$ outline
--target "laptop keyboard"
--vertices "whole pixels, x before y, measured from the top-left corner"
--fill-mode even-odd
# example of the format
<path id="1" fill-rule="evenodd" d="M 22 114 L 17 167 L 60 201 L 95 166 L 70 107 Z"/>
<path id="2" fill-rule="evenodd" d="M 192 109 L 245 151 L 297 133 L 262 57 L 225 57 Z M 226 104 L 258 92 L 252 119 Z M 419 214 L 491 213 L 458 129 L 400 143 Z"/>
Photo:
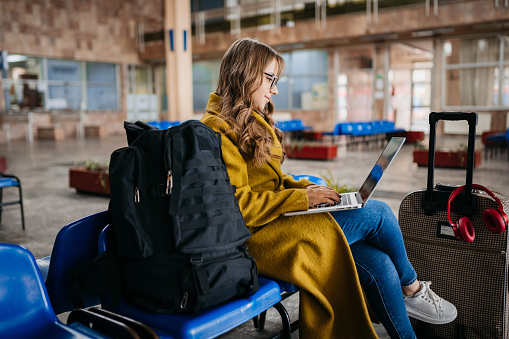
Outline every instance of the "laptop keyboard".
<path id="1" fill-rule="evenodd" d="M 350 205 L 351 203 L 351 197 L 350 199 L 351 195 L 349 194 L 343 194 L 345 195 L 341 195 L 341 200 L 339 204 L 342 205 Z"/>
<path id="2" fill-rule="evenodd" d="M 313 208 L 320 208 L 334 206 L 340 205 L 341 206 L 346 205 L 350 205 L 351 203 L 351 194 L 341 194 L 340 196 L 341 200 L 339 202 L 335 202 L 334 204 L 325 203 L 317 205 Z"/>

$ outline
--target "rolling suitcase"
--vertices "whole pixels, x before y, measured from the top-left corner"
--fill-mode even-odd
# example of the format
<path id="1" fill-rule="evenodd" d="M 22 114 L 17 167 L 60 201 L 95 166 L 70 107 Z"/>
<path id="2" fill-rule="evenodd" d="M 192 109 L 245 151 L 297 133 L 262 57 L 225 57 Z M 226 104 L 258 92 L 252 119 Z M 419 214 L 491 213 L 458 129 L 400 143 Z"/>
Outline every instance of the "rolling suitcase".
<path id="1" fill-rule="evenodd" d="M 477 114 L 456 112 L 434 113 L 429 116 L 430 134 L 427 188 L 407 195 L 402 201 L 399 212 L 399 219 L 409 259 L 416 271 L 420 281 L 432 281 L 432 289 L 440 296 L 454 304 L 459 312 L 456 320 L 448 324 L 436 325 L 428 324 L 411 318 L 411 321 L 418 338 L 467 338 L 471 339 L 492 338 L 509 338 L 508 317 L 509 294 L 508 285 L 508 231 L 496 234 L 488 230 L 483 219 L 483 211 L 487 213 L 509 211 L 509 200 L 496 192 L 492 198 L 491 192 L 472 190 L 472 188 L 484 188 L 472 183 L 475 139 L 475 129 L 477 122 Z M 460 189 L 446 185 L 434 185 L 434 157 L 436 137 L 436 125 L 439 120 L 467 120 L 469 125 L 466 184 Z M 450 223 L 447 210 L 450 196 L 452 200 L 450 204 L 452 224 L 460 226 L 458 220 L 466 216 L 464 227 L 470 220 L 474 230 L 469 232 L 467 227 L 465 239 L 475 231 L 472 243 L 464 241 L 461 233 L 456 229 L 459 239 Z"/>

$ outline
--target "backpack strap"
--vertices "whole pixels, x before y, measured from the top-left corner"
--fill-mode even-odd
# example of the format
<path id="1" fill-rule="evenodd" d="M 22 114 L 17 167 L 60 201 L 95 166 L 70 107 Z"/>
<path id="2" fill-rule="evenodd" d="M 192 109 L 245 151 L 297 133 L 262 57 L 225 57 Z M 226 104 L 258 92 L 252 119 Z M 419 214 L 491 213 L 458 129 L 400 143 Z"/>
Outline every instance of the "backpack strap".
<path id="1" fill-rule="evenodd" d="M 169 216 L 177 216 L 179 212 L 179 200 L 180 200 L 182 177 L 181 179 L 182 171 L 182 156 L 181 152 L 182 148 L 181 137 L 181 125 L 172 127 L 168 130 L 171 135 L 169 140 L 167 142 L 165 153 L 166 158 L 169 152 L 170 143 L 173 143 L 173 148 L 171 152 L 171 167 L 169 166 L 171 169 L 173 181 L 173 186 L 171 194 L 169 212 Z"/>
<path id="2" fill-rule="evenodd" d="M 207 295 L 209 295 L 211 291 L 208 281 L 207 275 L 204 268 L 202 266 L 203 260 L 203 256 L 200 254 L 192 254 L 189 258 L 192 265 L 192 270 L 196 287 L 199 291 L 197 300 L 195 308 L 200 309 L 204 307 L 207 299 Z"/>

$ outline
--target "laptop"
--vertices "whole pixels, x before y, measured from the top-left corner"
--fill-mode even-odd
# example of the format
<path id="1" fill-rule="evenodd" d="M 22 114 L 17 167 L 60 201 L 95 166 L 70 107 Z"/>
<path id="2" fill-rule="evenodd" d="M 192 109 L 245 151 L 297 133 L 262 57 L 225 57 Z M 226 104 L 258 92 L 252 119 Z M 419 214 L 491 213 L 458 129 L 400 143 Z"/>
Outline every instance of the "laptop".
<path id="1" fill-rule="evenodd" d="M 406 138 L 402 137 L 392 137 L 386 146 L 366 179 L 360 188 L 358 192 L 353 192 L 340 194 L 341 198 L 340 202 L 336 205 L 322 204 L 304 211 L 296 211 L 283 213 L 282 216 L 293 216 L 307 214 L 338 211 L 361 208 L 364 206 L 372 195 L 379 181 L 405 142 Z"/>

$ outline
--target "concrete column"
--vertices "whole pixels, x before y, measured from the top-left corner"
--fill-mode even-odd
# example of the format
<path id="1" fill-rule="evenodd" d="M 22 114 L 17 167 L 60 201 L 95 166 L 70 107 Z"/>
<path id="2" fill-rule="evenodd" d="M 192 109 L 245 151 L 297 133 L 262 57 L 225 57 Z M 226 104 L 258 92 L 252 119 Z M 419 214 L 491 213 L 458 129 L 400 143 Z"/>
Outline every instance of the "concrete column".
<path id="1" fill-rule="evenodd" d="M 164 14 L 166 65 L 166 88 L 168 100 L 168 114 L 167 119 L 171 121 L 177 120 L 182 121 L 193 119 L 192 64 L 191 37 L 191 14 L 190 1 L 172 0 L 164 0 Z"/>

